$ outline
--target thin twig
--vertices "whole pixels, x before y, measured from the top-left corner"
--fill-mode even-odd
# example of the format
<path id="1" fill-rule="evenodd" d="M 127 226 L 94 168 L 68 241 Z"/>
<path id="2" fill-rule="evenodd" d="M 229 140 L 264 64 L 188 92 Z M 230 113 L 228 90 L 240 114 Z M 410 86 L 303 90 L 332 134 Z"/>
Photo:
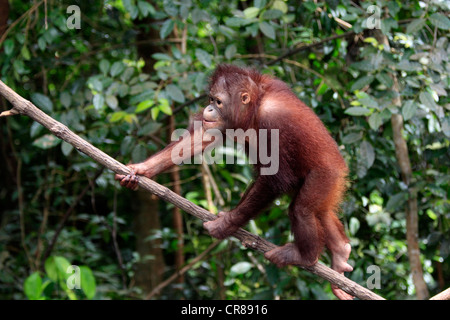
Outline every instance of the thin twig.
<path id="1" fill-rule="evenodd" d="M 58 238 L 68 219 L 77 205 L 83 198 L 90 187 L 89 183 L 79 194 L 75 200 L 69 208 L 65 213 L 58 226 L 54 234 L 43 255 L 42 262 L 44 262 L 50 255 Z M 94 176 L 93 181 L 96 181 L 99 176 L 103 173 L 105 167 L 101 167 Z M 42 266 L 45 264 L 43 263 L 40 265 Z"/>
<path id="2" fill-rule="evenodd" d="M 44 1 L 45 0 L 42 0 L 37 3 L 36 2 L 33 6 L 20 16 L 17 20 L 12 23 L 11 24 L 9 27 L 3 34 L 0 38 L 0 48 L 2 44 L 11 30 L 27 16 L 37 9 Z"/>
<path id="3" fill-rule="evenodd" d="M 155 295 L 159 294 L 161 290 L 171 283 L 175 280 L 183 275 L 192 268 L 195 264 L 204 259 L 205 256 L 219 244 L 222 242 L 216 240 L 204 251 L 199 255 L 195 258 L 191 260 L 188 264 L 179 270 L 178 270 L 167 279 L 155 287 L 145 298 L 146 300 L 150 299 Z"/>

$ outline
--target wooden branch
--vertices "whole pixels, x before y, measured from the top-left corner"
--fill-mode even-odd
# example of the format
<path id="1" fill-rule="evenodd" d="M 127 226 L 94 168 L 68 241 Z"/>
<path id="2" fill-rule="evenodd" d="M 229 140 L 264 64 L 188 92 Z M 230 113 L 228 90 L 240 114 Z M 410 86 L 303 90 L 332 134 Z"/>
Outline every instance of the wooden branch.
<path id="1" fill-rule="evenodd" d="M 322 40 L 306 45 L 300 45 L 299 47 L 289 50 L 282 54 L 276 59 L 269 62 L 267 65 L 273 65 L 286 58 L 293 55 L 305 50 L 318 46 L 319 46 L 329 41 L 347 37 L 352 35 L 355 34 L 354 31 L 349 31 L 347 32 L 342 34 L 336 35 L 331 36 Z"/>
<path id="2" fill-rule="evenodd" d="M 406 217 L 406 235 L 408 255 L 413 282 L 416 290 L 417 299 L 424 300 L 429 298 L 428 288 L 423 276 L 423 271 L 420 257 L 419 238 L 419 225 L 417 197 L 410 187 L 410 184 L 413 177 L 412 170 L 407 143 L 403 135 L 403 116 L 399 113 L 391 115 L 391 123 L 393 134 L 393 140 L 395 148 L 396 159 L 399 166 L 402 179 L 407 186 L 408 198 L 405 209 Z M 391 75 L 393 82 L 392 91 L 397 94 L 392 101 L 400 110 L 402 106 L 401 94 L 397 76 L 394 69 Z M 377 33 L 386 49 L 389 48 L 389 42 L 386 35 L 382 34 L 378 29 Z"/>
<path id="3" fill-rule="evenodd" d="M 78 150 L 112 171 L 119 174 L 125 175 L 131 171 L 125 165 L 119 162 L 81 138 L 73 132 L 65 125 L 55 120 L 36 107 L 29 101 L 23 98 L 2 82 L 0 80 L 0 94 L 10 101 L 13 106 L 13 110 L 19 114 L 28 116 L 50 130 L 52 134 L 72 145 Z M 163 186 L 150 179 L 142 176 L 139 180 L 139 186 L 144 189 L 173 204 L 188 213 L 204 221 L 208 221 L 215 220 L 217 216 L 196 205 Z M 314 266 L 302 268 L 330 282 L 350 294 L 364 300 L 385 300 L 379 296 L 328 267 L 318 262 Z M 239 229 L 233 236 L 239 240 L 246 247 L 262 253 L 264 253 L 277 247 L 276 245 L 266 240 L 243 229 Z"/>
<path id="4" fill-rule="evenodd" d="M 450 288 L 449 288 L 430 298 L 430 300 L 450 300 Z"/>

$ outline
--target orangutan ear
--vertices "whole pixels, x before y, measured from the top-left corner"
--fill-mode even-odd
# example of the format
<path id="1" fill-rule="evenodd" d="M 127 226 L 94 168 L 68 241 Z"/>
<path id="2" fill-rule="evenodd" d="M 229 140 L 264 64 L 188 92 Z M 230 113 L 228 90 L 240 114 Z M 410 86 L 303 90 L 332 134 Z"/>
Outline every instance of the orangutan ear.
<path id="1" fill-rule="evenodd" d="M 247 104 L 250 103 L 251 100 L 250 97 L 249 93 L 245 92 L 241 94 L 241 100 L 243 104 Z"/>

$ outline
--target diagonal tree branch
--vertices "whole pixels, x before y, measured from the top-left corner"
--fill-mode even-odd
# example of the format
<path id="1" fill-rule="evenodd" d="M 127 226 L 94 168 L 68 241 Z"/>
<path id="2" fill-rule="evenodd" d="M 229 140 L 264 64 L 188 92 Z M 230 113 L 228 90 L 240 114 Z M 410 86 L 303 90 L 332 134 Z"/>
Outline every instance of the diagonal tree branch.
<path id="1" fill-rule="evenodd" d="M 79 151 L 85 154 L 102 165 L 116 173 L 124 175 L 129 174 L 129 169 L 123 164 L 119 162 L 81 138 L 73 132 L 66 126 L 47 115 L 35 106 L 29 101 L 23 98 L 2 82 L 0 80 L 0 94 L 6 98 L 14 106 L 11 110 L 1 113 L 0 117 L 9 116 L 15 114 L 19 114 L 28 116 L 50 130 L 52 134 L 72 145 Z M 164 200 L 170 202 L 184 211 L 204 221 L 209 221 L 213 220 L 217 217 L 208 211 L 196 205 L 165 187 L 146 177 L 140 177 L 139 182 L 140 187 L 158 196 Z M 360 299 L 367 300 L 383 300 L 383 298 L 349 279 L 321 263 L 318 263 L 310 267 L 301 267 L 304 269 L 330 282 L 350 294 Z M 277 247 L 276 245 L 266 240 L 243 229 L 239 229 L 233 236 L 239 240 L 246 247 L 262 253 L 264 253 Z"/>

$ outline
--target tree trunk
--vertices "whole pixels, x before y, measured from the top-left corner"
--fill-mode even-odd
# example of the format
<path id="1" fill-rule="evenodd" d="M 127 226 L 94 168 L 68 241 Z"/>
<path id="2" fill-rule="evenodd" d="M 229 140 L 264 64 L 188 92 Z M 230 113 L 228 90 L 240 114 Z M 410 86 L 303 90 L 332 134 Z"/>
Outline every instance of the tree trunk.
<path id="1" fill-rule="evenodd" d="M 9 1 L 7 0 L 0 0 L 0 38 L 6 30 L 8 25 L 7 24 L 9 16 Z"/>
<path id="2" fill-rule="evenodd" d="M 183 223 L 183 219 L 180 208 L 174 206 L 172 211 L 173 219 L 173 226 L 177 235 L 177 249 L 175 253 L 175 266 L 176 270 L 180 270 L 184 265 L 185 261 L 184 252 L 184 240 Z M 181 195 L 180 177 L 179 168 L 178 166 L 174 166 L 171 173 L 171 177 L 173 184 L 173 190 L 176 194 Z M 170 121 L 169 130 L 170 131 L 168 135 L 170 138 L 170 134 L 175 130 L 175 123 L 174 116 L 171 116 L 169 120 Z M 184 283 L 184 275 L 181 273 L 177 280 L 177 283 Z"/>
<path id="3" fill-rule="evenodd" d="M 403 129 L 403 117 L 399 114 L 395 114 L 391 116 L 391 123 L 393 130 L 395 149 L 396 147 L 396 155 L 400 168 L 403 182 L 408 186 L 408 199 L 405 210 L 406 214 L 406 234 L 408 250 L 408 254 L 413 281 L 416 289 L 417 298 L 423 300 L 428 299 L 429 295 L 428 289 L 423 277 L 422 267 L 420 257 L 420 252 L 418 236 L 418 212 L 417 199 L 414 193 L 409 187 L 412 176 L 412 171 L 406 142 L 402 135 Z M 399 86 L 395 84 L 397 81 L 395 77 L 394 84 L 394 89 Z"/>
<path id="4" fill-rule="evenodd" d="M 403 116 L 399 113 L 391 116 L 391 122 L 396 156 L 400 169 L 402 180 L 408 187 L 408 199 L 405 210 L 406 216 L 406 236 L 411 272 L 416 290 L 417 299 L 428 299 L 429 295 L 428 289 L 423 277 L 418 236 L 418 208 L 416 195 L 410 187 L 412 176 L 412 171 L 408 148 L 406 141 L 403 136 Z M 394 105 L 398 107 L 400 113 L 402 105 L 398 81 L 395 70 L 392 70 L 391 77 L 393 81 L 393 85 L 392 90 L 397 94 L 393 101 Z M 375 35 L 384 46 L 386 51 L 390 49 L 388 38 L 379 30 Z"/>
<path id="5" fill-rule="evenodd" d="M 137 214 L 134 215 L 133 223 L 135 227 L 136 241 L 136 249 L 140 256 L 145 260 L 138 264 L 135 277 L 136 283 L 147 294 L 163 280 L 163 274 L 165 265 L 159 239 L 149 242 L 144 240 L 149 236 L 151 231 L 161 229 L 161 226 L 158 214 L 158 208 L 159 198 L 142 190 L 138 190 L 138 204 L 139 208 Z M 155 24 L 155 21 L 149 18 L 134 21 L 136 24 L 147 25 L 148 29 L 142 28 L 137 37 L 137 44 L 136 48 L 139 56 L 143 58 L 145 62 L 143 72 L 150 73 L 154 72 L 153 66 L 155 61 L 152 57 L 153 54 L 160 51 L 160 46 L 149 40 L 159 38 L 159 33 Z M 144 259 L 149 255 L 154 257 L 151 259 Z"/>
<path id="6" fill-rule="evenodd" d="M 147 294 L 151 292 L 163 279 L 163 275 L 165 268 L 161 246 L 161 239 L 156 239 L 148 242 L 146 238 L 150 236 L 153 230 L 157 230 L 161 229 L 160 222 L 158 215 L 158 206 L 159 198 L 150 194 L 144 190 L 138 188 L 137 193 L 138 200 L 138 209 L 133 219 L 134 231 L 136 235 L 136 251 L 139 253 L 141 260 L 137 265 L 135 276 L 136 285 L 142 289 Z"/>

